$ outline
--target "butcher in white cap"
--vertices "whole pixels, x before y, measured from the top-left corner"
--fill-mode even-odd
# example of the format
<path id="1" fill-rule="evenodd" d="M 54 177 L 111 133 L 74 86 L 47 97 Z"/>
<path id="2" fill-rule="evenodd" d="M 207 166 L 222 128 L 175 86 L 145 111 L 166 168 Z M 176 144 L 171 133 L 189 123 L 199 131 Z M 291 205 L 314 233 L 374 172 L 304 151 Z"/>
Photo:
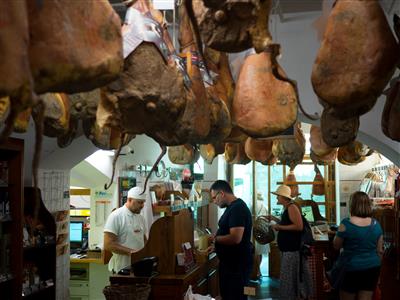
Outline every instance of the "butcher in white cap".
<path id="1" fill-rule="evenodd" d="M 104 248 L 113 253 L 113 255 L 109 263 L 108 267 L 111 272 L 117 273 L 123 268 L 131 265 L 131 254 L 140 250 L 143 248 L 146 241 L 146 230 L 145 219 L 140 213 L 144 206 L 144 202 L 146 201 L 146 193 L 143 193 L 143 189 L 139 187 L 132 187 L 127 194 L 127 200 L 125 204 L 111 213 L 107 220 L 104 230 Z"/>
<path id="2" fill-rule="evenodd" d="M 278 231 L 277 239 L 278 247 L 281 253 L 280 288 L 280 299 L 295 299 L 300 298 L 305 299 L 309 297 L 312 291 L 311 274 L 308 268 L 307 259 L 300 254 L 302 231 L 304 225 L 300 209 L 293 201 L 290 187 L 286 185 L 280 185 L 275 192 L 270 193 L 277 195 L 277 204 L 282 205 L 284 209 L 280 219 L 274 216 L 266 217 L 279 223 L 271 226 Z"/>

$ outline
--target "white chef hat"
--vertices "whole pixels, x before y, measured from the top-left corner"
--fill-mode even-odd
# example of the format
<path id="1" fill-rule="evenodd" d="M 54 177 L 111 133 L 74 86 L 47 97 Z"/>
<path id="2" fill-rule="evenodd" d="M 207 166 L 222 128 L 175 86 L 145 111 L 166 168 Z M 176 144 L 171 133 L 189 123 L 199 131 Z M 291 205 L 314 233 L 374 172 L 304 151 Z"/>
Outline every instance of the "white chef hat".
<path id="1" fill-rule="evenodd" d="M 136 200 L 146 200 L 146 193 L 142 193 L 143 191 L 143 189 L 139 187 L 133 187 L 128 191 L 127 198 L 132 198 Z"/>

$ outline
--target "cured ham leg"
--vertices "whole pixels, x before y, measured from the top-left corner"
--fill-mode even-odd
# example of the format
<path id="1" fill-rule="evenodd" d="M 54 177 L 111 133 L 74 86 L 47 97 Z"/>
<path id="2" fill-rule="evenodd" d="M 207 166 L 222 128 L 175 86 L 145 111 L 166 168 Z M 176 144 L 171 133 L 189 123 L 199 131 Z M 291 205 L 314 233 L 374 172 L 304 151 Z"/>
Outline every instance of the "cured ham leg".
<path id="1" fill-rule="evenodd" d="M 66 92 L 71 93 L 91 90 L 104 85 L 116 79 L 123 67 L 122 44 L 120 19 L 107 0 L 87 1 L 53 0 L 27 0 L 30 36 L 29 55 L 30 65 L 35 82 L 35 91 L 39 94 L 47 92 Z M 26 2 L 24 1 L 10 1 L 14 2 Z"/>
<path id="2" fill-rule="evenodd" d="M 243 64 L 240 72 L 236 87 L 235 95 L 232 107 L 233 121 L 240 129 L 248 135 L 255 138 L 269 137 L 280 133 L 294 124 L 297 118 L 297 93 L 296 88 L 290 80 L 288 80 L 284 72 L 276 61 L 276 57 L 279 53 L 279 45 L 273 45 L 264 52 L 257 54 L 249 55 Z"/>
<path id="3" fill-rule="evenodd" d="M 373 107 L 377 99 L 392 76 L 399 58 L 399 48 L 393 35 L 380 4 L 377 0 L 337 0 L 329 17 L 323 40 L 315 61 L 313 68 L 311 80 L 315 92 L 321 100 L 334 110 L 331 111 L 335 118 L 341 118 L 348 119 L 365 113 Z"/>

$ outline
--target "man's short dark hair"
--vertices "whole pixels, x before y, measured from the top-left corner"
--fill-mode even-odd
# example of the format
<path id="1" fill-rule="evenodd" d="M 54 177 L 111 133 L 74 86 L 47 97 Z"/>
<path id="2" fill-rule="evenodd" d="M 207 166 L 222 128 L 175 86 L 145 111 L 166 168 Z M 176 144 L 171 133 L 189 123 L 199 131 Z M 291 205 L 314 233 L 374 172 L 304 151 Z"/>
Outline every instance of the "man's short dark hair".
<path id="1" fill-rule="evenodd" d="M 233 193 L 232 189 L 230 185 L 227 181 L 221 180 L 217 180 L 211 185 L 210 190 L 219 191 L 223 191 L 224 193 L 233 194 Z"/>

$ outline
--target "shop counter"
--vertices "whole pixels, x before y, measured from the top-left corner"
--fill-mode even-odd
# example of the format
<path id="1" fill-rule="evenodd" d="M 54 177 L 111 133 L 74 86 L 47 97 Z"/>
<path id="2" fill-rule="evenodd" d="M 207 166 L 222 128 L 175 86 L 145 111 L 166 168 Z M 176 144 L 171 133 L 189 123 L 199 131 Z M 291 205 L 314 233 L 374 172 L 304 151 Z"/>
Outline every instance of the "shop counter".
<path id="1" fill-rule="evenodd" d="M 182 300 L 185 293 L 190 285 L 192 286 L 193 292 L 204 295 L 209 294 L 215 298 L 219 293 L 218 278 L 218 272 L 217 268 L 218 264 L 218 260 L 215 253 L 211 253 L 207 261 L 198 264 L 190 271 L 185 274 L 160 274 L 150 278 L 146 277 L 135 277 L 133 274 L 129 275 L 112 275 L 110 278 L 110 284 L 117 284 L 126 285 L 140 283 L 150 283 L 151 287 L 151 291 L 149 299 L 166 300 Z"/>

